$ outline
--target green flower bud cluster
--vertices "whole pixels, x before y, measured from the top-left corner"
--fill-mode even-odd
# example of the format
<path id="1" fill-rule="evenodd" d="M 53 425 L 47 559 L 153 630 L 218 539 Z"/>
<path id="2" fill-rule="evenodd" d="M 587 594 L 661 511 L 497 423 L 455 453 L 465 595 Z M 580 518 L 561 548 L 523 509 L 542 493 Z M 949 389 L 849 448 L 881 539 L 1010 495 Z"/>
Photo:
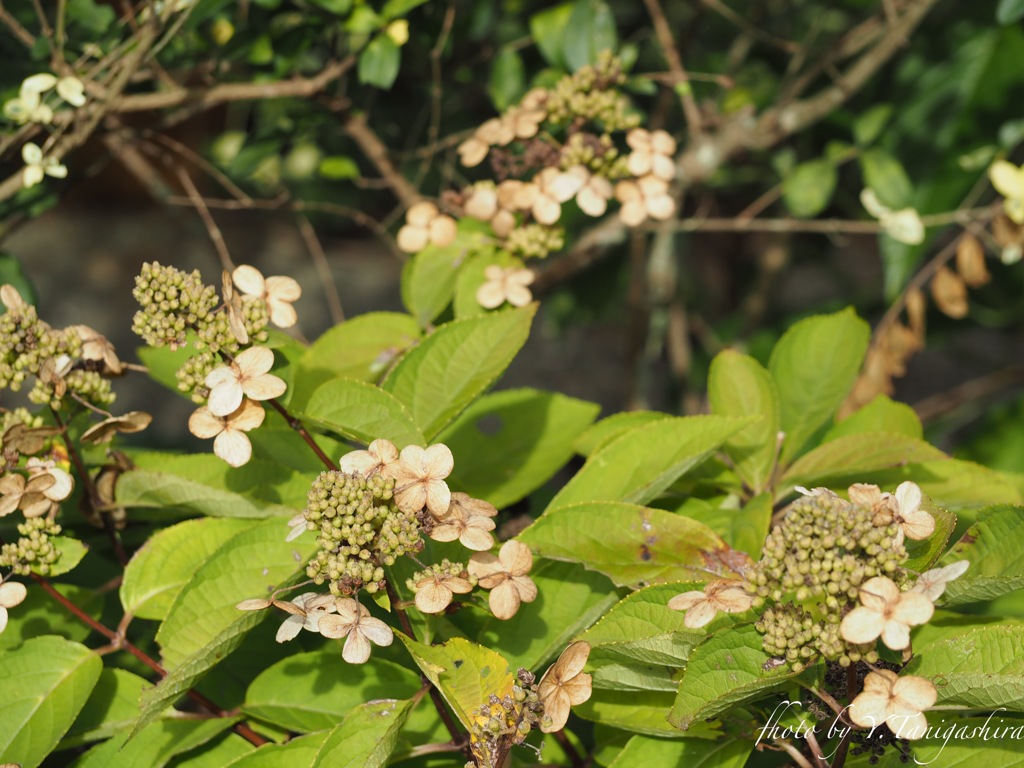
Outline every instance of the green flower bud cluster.
<path id="1" fill-rule="evenodd" d="M 142 308 L 134 316 L 132 330 L 153 347 L 169 346 L 172 350 L 184 346 L 187 341 L 187 332 L 191 327 L 201 331 L 211 323 L 213 313 L 219 302 L 215 289 L 204 284 L 198 270 L 188 273 L 153 262 L 144 264 L 140 273 L 137 277 L 133 295 Z"/>
<path id="2" fill-rule="evenodd" d="M 436 576 L 450 576 L 463 578 L 470 582 L 475 588 L 477 584 L 477 577 L 470 575 L 464 563 L 460 562 L 452 562 L 445 557 L 440 563 L 430 565 L 421 571 L 415 572 L 411 578 L 407 579 L 406 586 L 410 591 L 415 592 L 417 583 L 425 579 Z"/>
<path id="3" fill-rule="evenodd" d="M 543 719 L 543 705 L 539 699 L 535 676 L 526 669 L 520 668 L 511 694 L 500 697 L 491 693 L 487 703 L 481 706 L 477 712 L 477 723 L 472 732 L 471 747 L 478 766 L 497 768 L 497 762 L 507 751 L 507 745 L 521 744 L 529 734 Z"/>
<path id="4" fill-rule="evenodd" d="M 373 594 L 382 586 L 385 578 L 383 567 L 392 565 L 399 556 L 422 549 L 419 525 L 414 515 L 401 511 L 392 501 L 394 480 L 375 475 L 369 478 L 337 471 L 320 473 L 307 495 L 307 504 L 303 514 L 309 529 L 317 531 L 318 552 L 307 566 L 307 574 L 317 585 L 328 581 L 332 593 L 336 595 L 350 595 L 361 589 Z"/>
<path id="5" fill-rule="evenodd" d="M 592 173 L 603 176 L 613 181 L 630 175 L 626 166 L 626 158 L 621 155 L 610 134 L 604 133 L 599 136 L 582 131 L 569 136 L 561 151 L 559 166 L 563 171 L 578 165 L 586 166 Z"/>
<path id="6" fill-rule="evenodd" d="M 64 354 L 76 357 L 80 348 L 80 342 L 76 334 L 56 330 L 38 318 L 35 307 L 29 304 L 23 311 L 8 311 L 0 316 L 0 388 L 8 388 L 18 392 L 29 375 L 36 376 L 46 361 Z"/>
<path id="7" fill-rule="evenodd" d="M 506 249 L 525 258 L 546 258 L 550 253 L 560 251 L 564 246 L 564 230 L 560 227 L 550 227 L 535 223 L 518 227 L 509 234 L 506 240 Z"/>
<path id="8" fill-rule="evenodd" d="M 116 396 L 112 389 L 111 381 L 101 375 L 98 371 L 75 368 L 62 378 L 68 390 L 73 392 L 83 399 L 100 407 L 107 407 L 115 401 Z M 29 393 L 28 398 L 31 402 L 42 405 L 48 404 L 55 409 L 60 409 L 63 402 L 63 397 L 57 397 L 51 385 L 44 383 L 41 379 L 37 379 L 33 388 Z"/>
<path id="9" fill-rule="evenodd" d="M 209 390 L 205 385 L 205 379 L 212 370 L 223 363 L 215 353 L 207 349 L 191 356 L 177 371 L 176 376 L 179 390 L 190 394 L 191 399 L 198 404 L 204 403 L 209 395 Z"/>
<path id="10" fill-rule="evenodd" d="M 625 80 L 619 59 L 609 52 L 603 52 L 595 66 L 583 67 L 575 73 L 562 79 L 550 90 L 546 104 L 551 122 L 564 124 L 593 120 L 598 122 L 609 132 L 628 130 L 640 124 L 640 116 L 630 110 L 629 100 L 617 89 Z"/>
<path id="11" fill-rule="evenodd" d="M 886 576 L 899 583 L 907 578 L 898 566 L 908 558 L 905 548 L 896 542 L 897 525 L 877 526 L 873 523 L 875 511 L 823 493 L 798 500 L 791 505 L 783 521 L 769 534 L 762 551 L 762 558 L 746 575 L 745 588 L 761 601 L 769 601 L 756 626 L 763 635 L 763 649 L 771 655 L 784 658 L 797 672 L 818 656 L 845 666 L 861 660 L 877 660 L 874 644 L 859 646 L 848 643 L 839 634 L 840 621 L 848 610 L 859 603 L 859 586 L 874 576 Z"/>
<path id="12" fill-rule="evenodd" d="M 45 423 L 42 415 L 32 413 L 25 408 L 21 407 L 0 414 L 0 436 L 7 432 L 13 426 L 21 424 L 31 429 L 42 427 Z"/>
<path id="13" fill-rule="evenodd" d="M 0 567 L 11 568 L 16 575 L 28 575 L 33 567 L 43 576 L 48 574 L 51 566 L 61 558 L 61 551 L 54 546 L 49 537 L 61 534 L 62 529 L 60 525 L 46 517 L 27 519 L 16 527 L 20 536 L 16 542 L 0 545 Z"/>

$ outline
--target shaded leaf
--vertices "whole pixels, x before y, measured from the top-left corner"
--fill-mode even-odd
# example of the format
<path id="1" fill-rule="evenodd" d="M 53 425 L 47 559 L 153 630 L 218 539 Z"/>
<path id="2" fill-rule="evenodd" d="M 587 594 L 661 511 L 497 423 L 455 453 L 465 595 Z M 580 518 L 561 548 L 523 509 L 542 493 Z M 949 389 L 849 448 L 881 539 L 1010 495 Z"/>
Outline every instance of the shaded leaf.
<path id="1" fill-rule="evenodd" d="M 609 764 L 609 768 L 632 768 L 636 766 L 686 766 L 690 768 L 743 768 L 754 746 L 749 740 L 733 739 L 710 741 L 698 739 L 669 740 L 638 736 L 632 737 L 613 762 Z"/>
<path id="2" fill-rule="evenodd" d="M 414 702 L 407 700 L 383 699 L 362 704 L 347 715 L 342 723 L 335 727 L 323 744 L 310 768 L 322 766 L 332 768 L 381 768 L 386 765 L 395 745 L 400 731 L 407 719 Z"/>
<path id="3" fill-rule="evenodd" d="M 782 184 L 783 198 L 792 215 L 803 218 L 811 218 L 822 212 L 829 204 L 834 193 L 838 179 L 837 167 L 824 157 L 799 164 L 787 175 Z"/>
<path id="4" fill-rule="evenodd" d="M 946 606 L 989 600 L 1024 588 L 1024 508 L 1013 506 L 1000 506 L 981 511 L 976 522 L 942 560 L 940 566 L 967 559 L 971 564 L 966 573 L 948 585 L 943 599 Z"/>
<path id="5" fill-rule="evenodd" d="M 811 487 L 826 484 L 830 478 L 854 475 L 891 467 L 945 459 L 945 454 L 923 440 L 892 433 L 862 433 L 838 437 L 815 448 L 794 462 L 782 477 L 782 485 L 801 485 Z"/>

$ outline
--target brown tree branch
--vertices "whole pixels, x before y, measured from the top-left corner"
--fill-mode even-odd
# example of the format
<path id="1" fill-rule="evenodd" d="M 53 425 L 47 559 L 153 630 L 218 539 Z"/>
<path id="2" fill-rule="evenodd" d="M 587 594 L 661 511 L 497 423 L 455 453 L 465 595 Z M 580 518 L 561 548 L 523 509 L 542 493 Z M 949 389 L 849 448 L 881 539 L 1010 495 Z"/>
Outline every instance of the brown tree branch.
<path id="1" fill-rule="evenodd" d="M 670 71 L 675 79 L 675 89 L 678 94 L 691 137 L 699 137 L 702 133 L 701 114 L 694 97 L 689 77 L 675 43 L 669 24 L 659 0 L 644 0 L 656 34 Z"/>
<path id="2" fill-rule="evenodd" d="M 345 130 L 386 181 L 403 206 L 407 208 L 420 201 L 422 197 L 419 192 L 396 168 L 390 158 L 388 149 L 370 127 L 366 118 L 362 113 L 348 114 L 344 122 Z"/>

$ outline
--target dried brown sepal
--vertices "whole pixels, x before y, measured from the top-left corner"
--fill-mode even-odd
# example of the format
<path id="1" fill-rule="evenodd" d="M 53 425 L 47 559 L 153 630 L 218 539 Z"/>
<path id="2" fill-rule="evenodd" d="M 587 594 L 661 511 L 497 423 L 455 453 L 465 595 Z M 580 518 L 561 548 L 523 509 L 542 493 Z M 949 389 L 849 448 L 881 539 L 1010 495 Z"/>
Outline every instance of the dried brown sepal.
<path id="1" fill-rule="evenodd" d="M 60 433 L 61 429 L 53 427 L 42 427 L 30 428 L 23 424 L 15 424 L 6 431 L 0 440 L 5 450 L 13 450 L 22 455 L 32 455 L 42 450 L 48 440 Z"/>
<path id="2" fill-rule="evenodd" d="M 907 293 L 905 301 L 905 307 L 908 319 L 909 327 L 917 339 L 919 344 L 923 347 L 926 333 L 926 317 L 927 303 L 923 293 L 919 289 L 915 288 Z"/>
<path id="3" fill-rule="evenodd" d="M 82 442 L 98 444 L 109 442 L 115 434 L 120 433 L 128 434 L 138 432 L 147 428 L 152 421 L 152 416 L 148 413 L 140 411 L 132 411 L 120 416 L 111 417 L 92 426 L 82 434 Z"/>
<path id="4" fill-rule="evenodd" d="M 957 271 L 965 284 L 972 288 L 977 288 L 990 282 L 991 276 L 986 266 L 984 249 L 981 243 L 973 234 L 965 233 L 958 242 L 956 254 L 956 263 Z"/>
<path id="5" fill-rule="evenodd" d="M 938 308 L 949 317 L 960 319 L 966 316 L 969 308 L 969 303 L 967 295 L 967 288 L 963 280 L 955 273 L 947 267 L 941 267 L 933 278 L 930 285 L 932 296 Z"/>

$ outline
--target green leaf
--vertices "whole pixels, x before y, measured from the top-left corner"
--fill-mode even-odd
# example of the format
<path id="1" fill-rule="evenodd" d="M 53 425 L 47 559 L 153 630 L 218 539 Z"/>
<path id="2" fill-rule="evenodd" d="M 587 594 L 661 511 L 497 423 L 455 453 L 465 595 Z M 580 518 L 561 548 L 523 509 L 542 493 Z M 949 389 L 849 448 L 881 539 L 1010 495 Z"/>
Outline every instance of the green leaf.
<path id="1" fill-rule="evenodd" d="M 549 509 L 583 501 L 602 500 L 618 500 L 643 504 L 655 498 L 680 477 L 704 461 L 730 437 L 751 423 L 751 419 L 716 416 L 695 416 L 667 418 L 630 430 L 591 455 L 585 464 L 551 501 Z"/>
<path id="2" fill-rule="evenodd" d="M 136 349 L 136 353 L 140 360 L 146 367 L 146 372 L 149 377 L 166 388 L 183 397 L 189 397 L 178 389 L 176 372 L 194 353 L 189 344 L 176 350 L 168 348 L 140 347 Z"/>
<path id="3" fill-rule="evenodd" d="M 346 156 L 329 156 L 321 159 L 318 166 L 318 171 L 319 175 L 325 178 L 333 180 L 343 180 L 359 178 L 361 175 L 358 164 L 351 158 Z"/>
<path id="4" fill-rule="evenodd" d="M 500 698 L 511 694 L 516 681 L 506 660 L 496 652 L 461 638 L 454 638 L 441 645 L 429 646 L 417 642 L 400 633 L 396 633 L 426 677 L 439 689 L 463 726 L 471 731 L 477 723 L 478 711 L 486 703 L 492 693 Z"/>
<path id="5" fill-rule="evenodd" d="M 399 72 L 401 60 L 401 52 L 399 47 L 388 35 L 377 35 L 366 47 L 359 56 L 358 63 L 358 77 L 360 83 L 367 84 L 383 89 L 389 89 L 393 84 Z"/>
<path id="6" fill-rule="evenodd" d="M 783 465 L 788 464 L 838 408 L 856 380 L 870 337 L 870 327 L 849 308 L 835 314 L 811 317 L 800 321 L 787 331 L 773 349 L 768 368 L 777 386 L 781 412 L 781 425 L 785 435 L 780 460 Z"/>
<path id="7" fill-rule="evenodd" d="M 20 646 L 0 652 L 0 678 L 3 682 L 4 693 L 0 700 L 0 756 L 7 761 L 19 764 L 24 768 L 36 768 L 53 749 L 70 727 L 88 699 L 98 679 L 103 666 L 100 657 L 84 646 L 52 635 L 27 640 Z"/>
<path id="8" fill-rule="evenodd" d="M 0 252 L 0 284 L 11 284 L 28 304 L 37 304 L 36 294 L 28 277 L 25 273 L 18 258 L 8 253 Z"/>
<path id="9" fill-rule="evenodd" d="M 157 634 L 165 667 L 171 672 L 155 686 L 144 693 L 141 703 L 142 711 L 136 730 L 145 726 L 221 659 L 237 647 L 248 632 L 265 617 L 262 611 L 239 611 L 234 606 L 245 599 L 264 596 L 277 586 L 296 576 L 315 550 L 315 541 L 310 537 L 302 537 L 292 542 L 285 542 L 287 519 L 275 518 L 260 523 L 230 539 L 201 567 L 178 595 Z"/>
<path id="10" fill-rule="evenodd" d="M 31 566 L 32 572 L 51 578 L 62 575 L 71 571 L 81 562 L 88 550 L 87 546 L 77 539 L 66 536 L 55 536 L 50 538 L 50 543 L 61 553 L 57 562 L 48 565 L 44 571 L 38 563 Z"/>
<path id="11" fill-rule="evenodd" d="M 924 738 L 912 742 L 911 764 L 963 768 L 970 766 L 983 766 L 987 768 L 1024 768 L 1024 754 L 1020 749 L 1021 733 L 1019 719 L 1012 717 L 1002 718 L 999 713 L 993 717 L 949 717 L 949 713 L 928 712 L 929 730 Z M 907 764 L 899 761 L 899 750 L 888 750 L 878 764 L 878 768 L 902 768 Z M 864 755 L 858 762 L 847 761 L 848 768 L 872 768 Z"/>
<path id="12" fill-rule="evenodd" d="M 1009 25 L 1017 22 L 1024 18 L 1024 0 L 1000 0 L 996 10 L 996 19 L 1000 25 Z"/>
<path id="13" fill-rule="evenodd" d="M 575 0 L 568 22 L 563 33 L 562 46 L 563 59 L 570 70 L 575 71 L 585 66 L 596 64 L 600 53 L 605 50 L 615 51 L 617 44 L 617 33 L 614 16 L 608 4 L 602 0 Z"/>
<path id="14" fill-rule="evenodd" d="M 244 713 L 291 731 L 306 732 L 332 728 L 345 716 L 361 703 L 385 693 L 390 696 L 412 697 L 420 687 L 420 677 L 409 669 L 385 660 L 375 659 L 369 664 L 351 666 L 342 660 L 339 645 L 320 651 L 295 654 L 272 665 L 259 675 L 249 686 L 242 709 Z"/>
<path id="15" fill-rule="evenodd" d="M 796 485 L 802 485 L 810 487 L 827 484 L 828 479 L 860 474 L 896 466 L 942 460 L 946 454 L 920 439 L 885 432 L 879 433 L 851 434 L 831 440 L 810 451 L 793 463 L 783 476 L 780 488 Z"/>
<path id="16" fill-rule="evenodd" d="M 415 320 L 407 314 L 379 312 L 361 315 L 331 328 L 312 344 L 298 364 L 290 405 L 301 412 L 316 388 L 328 381 L 337 378 L 357 379 L 375 382 L 401 353 L 418 342 L 422 333 Z"/>
<path id="17" fill-rule="evenodd" d="M 400 447 L 412 444 L 421 445 L 425 442 L 423 437 L 405 406 L 391 394 L 372 384 L 352 379 L 336 379 L 323 384 L 312 394 L 301 417 L 305 420 L 343 436 L 367 444 L 378 438 L 384 438 L 390 440 Z"/>
<path id="18" fill-rule="evenodd" d="M 91 35 L 101 35 L 106 33 L 114 23 L 115 15 L 113 8 L 99 4 L 91 0 L 68 0 L 66 11 L 69 23 L 73 25 L 79 25 Z"/>
<path id="19" fill-rule="evenodd" d="M 331 731 L 325 730 L 294 738 L 283 744 L 267 744 L 244 756 L 229 763 L 225 768 L 290 768 L 294 766 L 310 766 Z"/>
<path id="20" fill-rule="evenodd" d="M 312 4 L 318 7 L 340 16 L 345 16 L 350 12 L 352 4 L 352 0 L 310 0 Z"/>
<path id="21" fill-rule="evenodd" d="M 416 424 L 429 442 L 498 378 L 508 366 L 528 337 L 536 305 L 519 309 L 495 312 L 481 317 L 455 321 L 441 326 L 403 357 L 383 383 L 383 388 L 395 396 L 410 409 Z"/>
<path id="22" fill-rule="evenodd" d="M 353 711 L 331 732 L 314 759 L 311 768 L 325 767 L 336 768 L 381 768 L 386 765 L 395 745 L 400 731 L 408 718 L 413 702 L 409 700 L 382 699 L 362 704 Z"/>
<path id="23" fill-rule="evenodd" d="M 493 59 L 488 92 L 497 110 L 503 111 L 517 102 L 525 90 L 526 84 L 525 68 L 517 49 L 504 45 Z"/>
<path id="24" fill-rule="evenodd" d="M 658 691 L 637 692 L 627 696 L 618 691 L 595 689 L 589 700 L 580 705 L 572 707 L 572 711 L 580 717 L 607 726 L 656 737 L 717 739 L 721 735 L 711 723 L 697 723 L 685 733 L 669 723 L 668 719 L 675 696 L 670 692 Z"/>
<path id="25" fill-rule="evenodd" d="M 76 768 L 133 768 L 140 765 L 149 768 L 161 768 L 169 763 L 174 757 L 201 746 L 229 728 L 237 721 L 237 716 L 199 720 L 165 719 L 151 724 L 135 733 L 124 731 L 95 746 L 75 763 Z"/>
<path id="26" fill-rule="evenodd" d="M 777 449 L 776 442 L 781 417 L 776 387 L 771 375 L 753 358 L 728 349 L 715 357 L 710 368 L 708 380 L 708 396 L 712 411 L 718 415 L 733 416 L 756 416 L 760 418 L 729 439 L 724 449 L 733 460 L 735 471 L 755 493 L 760 493 L 770 481 Z"/>
<path id="27" fill-rule="evenodd" d="M 908 405 L 894 401 L 884 395 L 879 395 L 875 399 L 829 429 L 823 438 L 823 443 L 842 437 L 855 434 L 885 432 L 903 435 L 914 438 L 923 438 L 922 425 L 914 410 Z"/>
<path id="28" fill-rule="evenodd" d="M 488 394 L 476 401 L 437 438 L 451 449 L 456 460 L 449 482 L 454 487 L 503 508 L 523 498 L 549 480 L 573 456 L 572 443 L 592 422 L 599 410 L 598 405 L 559 394 L 529 389 L 517 389 Z"/>
<path id="29" fill-rule="evenodd" d="M 640 410 L 614 414 L 597 422 L 575 441 L 573 446 L 576 452 L 587 457 L 630 430 L 671 417 L 666 413 Z"/>
<path id="30" fill-rule="evenodd" d="M 709 506 L 698 514 L 693 512 L 691 516 L 703 523 L 720 535 L 732 548 L 748 554 L 754 559 L 758 558 L 770 527 L 773 513 L 772 494 L 765 492 L 749 500 L 740 508 L 735 508 L 735 497 L 729 497 L 719 506 Z"/>
<path id="31" fill-rule="evenodd" d="M 412 10 L 427 2 L 429 0 L 387 0 L 381 12 L 382 17 L 387 20 L 398 18 L 406 15 Z"/>
<path id="32" fill-rule="evenodd" d="M 475 262 L 477 254 L 488 254 L 493 252 L 493 237 L 489 235 L 487 226 L 471 218 L 466 218 L 459 222 L 457 235 L 453 242 L 444 246 L 429 245 L 407 261 L 402 271 L 401 289 L 403 302 L 418 323 L 426 328 L 446 309 L 453 299 L 458 275 L 464 265 Z"/>
<path id="33" fill-rule="evenodd" d="M 154 452 L 131 454 L 138 468 L 122 475 L 118 480 L 117 491 L 118 504 L 128 508 L 180 508 L 192 513 L 217 517 L 262 518 L 295 513 L 295 507 L 280 504 L 280 487 L 290 487 L 288 502 L 301 508 L 300 492 L 304 495 L 310 482 L 308 478 L 269 461 L 252 460 L 241 468 L 233 468 L 212 454 L 178 455 Z"/>
<path id="34" fill-rule="evenodd" d="M 506 251 L 496 249 L 492 247 L 485 250 L 480 250 L 470 259 L 460 266 L 456 279 L 453 303 L 454 317 L 458 319 L 476 317 L 489 313 L 477 302 L 476 294 L 481 286 L 486 282 L 485 272 L 489 266 L 496 265 L 506 268 L 523 269 L 524 262 Z"/>
<path id="35" fill-rule="evenodd" d="M 988 600 L 1024 588 L 1024 508 L 1009 505 L 985 509 L 979 513 L 977 523 L 971 526 L 961 539 L 942 560 L 940 565 L 948 565 L 959 560 L 968 560 L 971 564 L 966 573 L 948 585 L 943 599 L 946 606 Z"/>
<path id="36" fill-rule="evenodd" d="M 211 739 L 206 743 L 175 759 L 171 764 L 172 768 L 222 768 L 240 758 L 251 755 L 256 751 L 253 745 L 236 733 L 229 731 L 225 731 Z"/>
<path id="37" fill-rule="evenodd" d="M 594 651 L 589 658 L 589 665 L 593 688 L 611 691 L 636 692 L 652 691 L 675 692 L 679 682 L 674 678 L 678 670 L 665 666 L 613 661 L 604 658 L 602 652 Z"/>
<path id="38" fill-rule="evenodd" d="M 763 665 L 770 659 L 762 647 L 762 637 L 752 623 L 723 629 L 693 650 L 668 721 L 685 731 L 698 721 L 717 715 L 737 703 L 753 700 L 788 683 L 797 675 L 785 667 L 766 672 Z"/>
<path id="39" fill-rule="evenodd" d="M 783 198 L 792 215 L 803 218 L 811 218 L 822 212 L 829 204 L 835 191 L 838 179 L 838 173 L 835 165 L 827 159 L 817 159 L 799 164 L 787 175 L 782 184 Z"/>
<path id="40" fill-rule="evenodd" d="M 13 610 L 9 611 L 7 628 L 0 634 L 0 650 L 17 645 L 30 638 L 46 635 L 59 635 L 68 640 L 84 642 L 93 631 L 79 619 L 68 612 L 57 608 L 53 598 L 41 589 L 29 588 L 25 600 Z M 99 619 L 104 605 L 103 595 L 93 590 L 70 584 L 53 584 L 54 588 L 93 619 Z"/>
<path id="41" fill-rule="evenodd" d="M 202 565 L 225 543 L 239 533 L 254 525 L 248 520 L 203 518 L 186 521 L 156 532 L 133 556 L 126 568 L 120 589 L 120 598 L 125 611 L 139 618 L 161 620 L 165 618 L 179 592 Z"/>
<path id="42" fill-rule="evenodd" d="M 969 629 L 955 637 L 935 642 L 922 649 L 915 648 L 915 655 L 905 673 L 932 679 L 938 690 L 938 704 L 952 707 L 957 706 L 969 709 L 991 709 L 1004 708 L 1018 712 L 1024 707 L 1024 656 L 1020 655 L 1024 643 L 1024 626 L 1018 625 L 992 625 Z"/>
<path id="43" fill-rule="evenodd" d="M 541 556 L 577 562 L 607 575 L 618 585 L 635 587 L 647 583 L 706 579 L 709 573 L 733 576 L 750 561 L 745 555 L 729 548 L 721 538 L 705 525 L 694 520 L 662 510 L 621 502 L 584 502 L 550 509 L 517 537 Z"/>
<path id="44" fill-rule="evenodd" d="M 144 688 L 151 684 L 145 679 L 127 670 L 115 668 L 103 668 L 87 702 L 59 745 L 61 750 L 109 738 L 120 731 L 131 727 L 138 715 L 138 702 Z"/>
<path id="45" fill-rule="evenodd" d="M 533 14 L 530 18 L 530 31 L 533 39 L 545 60 L 552 66 L 559 68 L 564 68 L 564 61 L 562 53 L 562 45 L 573 9 L 573 2 L 566 2 Z"/>
<path id="46" fill-rule="evenodd" d="M 587 640 L 595 651 L 599 649 L 606 657 L 641 663 L 678 667 L 684 666 L 694 648 L 708 636 L 705 629 L 691 629 L 684 626 L 685 612 L 672 610 L 667 607 L 668 601 L 677 594 L 702 588 L 703 580 L 652 585 L 632 593 L 618 603 L 596 624 L 580 636 L 581 640 Z"/>
<path id="47" fill-rule="evenodd" d="M 948 542 L 957 524 L 957 516 L 936 506 L 932 500 L 926 496 L 922 499 L 921 508 L 931 514 L 936 524 L 935 530 L 932 535 L 923 540 L 904 539 L 904 544 L 908 553 L 908 559 L 902 566 L 913 571 L 921 572 L 932 568 L 945 550 Z"/>
<path id="48" fill-rule="evenodd" d="M 858 156 L 864 176 L 865 185 L 875 191 L 880 201 L 885 205 L 896 210 L 910 204 L 913 193 L 913 186 L 901 163 L 888 152 L 876 147 L 866 150 Z"/>
<path id="49" fill-rule="evenodd" d="M 609 764 L 609 768 L 634 768 L 638 766 L 685 766 L 689 768 L 743 768 L 754 746 L 748 739 L 730 739 L 711 741 L 695 739 L 667 740 L 638 735 L 632 737 L 613 762 Z"/>
<path id="50" fill-rule="evenodd" d="M 857 143 L 863 147 L 873 143 L 881 134 L 893 113 L 893 107 L 889 104 L 877 104 L 860 115 L 853 124 L 853 134 Z"/>
<path id="51" fill-rule="evenodd" d="M 542 560 L 529 575 L 538 587 L 539 597 L 534 602 L 522 604 L 514 621 L 503 621 L 484 611 L 464 611 L 465 617 L 459 616 L 459 627 L 477 642 L 502 653 L 511 669 L 525 668 L 536 670 L 544 663 L 551 660 L 586 628 L 599 619 L 619 599 L 612 584 L 603 574 L 585 570 L 577 564 Z M 538 632 L 537 627 L 544 627 L 544 632 Z"/>

